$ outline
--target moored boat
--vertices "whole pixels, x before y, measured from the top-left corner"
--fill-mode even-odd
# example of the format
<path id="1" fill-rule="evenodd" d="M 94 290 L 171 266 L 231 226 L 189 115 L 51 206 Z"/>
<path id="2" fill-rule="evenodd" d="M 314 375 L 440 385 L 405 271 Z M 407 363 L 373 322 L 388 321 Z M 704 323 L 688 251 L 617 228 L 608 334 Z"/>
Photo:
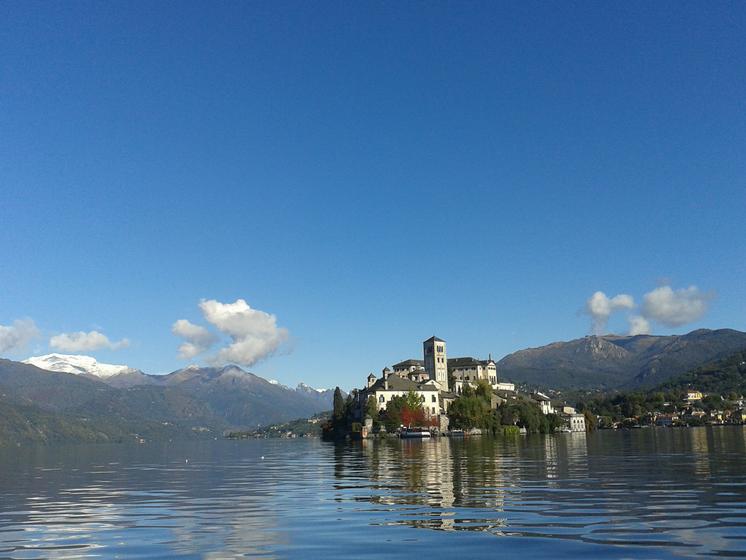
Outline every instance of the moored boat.
<path id="1" fill-rule="evenodd" d="M 427 438 L 431 437 L 430 431 L 423 428 L 403 428 L 399 434 L 401 438 Z"/>

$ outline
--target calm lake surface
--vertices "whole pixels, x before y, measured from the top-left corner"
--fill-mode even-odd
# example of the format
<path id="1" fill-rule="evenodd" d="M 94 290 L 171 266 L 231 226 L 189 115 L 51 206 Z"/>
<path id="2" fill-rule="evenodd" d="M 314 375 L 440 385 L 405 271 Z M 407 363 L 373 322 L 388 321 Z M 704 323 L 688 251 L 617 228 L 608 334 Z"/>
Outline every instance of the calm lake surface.
<path id="1" fill-rule="evenodd" d="M 656 429 L 500 439 L 480 438 L 457 440 L 362 442 L 338 446 L 315 440 L 266 440 L 41 447 L 0 450 L 0 558 L 162 557 L 222 558 L 245 557 L 286 558 L 509 558 L 517 556 L 564 558 L 667 558 L 713 556 L 746 557 L 746 429 L 737 427 L 681 429 Z"/>

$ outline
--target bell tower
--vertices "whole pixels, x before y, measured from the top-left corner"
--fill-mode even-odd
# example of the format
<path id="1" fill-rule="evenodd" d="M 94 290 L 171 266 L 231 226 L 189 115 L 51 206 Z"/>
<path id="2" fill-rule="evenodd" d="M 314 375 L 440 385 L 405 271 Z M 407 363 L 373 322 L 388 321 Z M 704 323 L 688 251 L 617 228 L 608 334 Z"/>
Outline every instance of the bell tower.
<path id="1" fill-rule="evenodd" d="M 436 381 L 442 390 L 449 391 L 446 346 L 445 341 L 434 336 L 423 342 L 424 362 L 425 369 L 430 379 Z"/>

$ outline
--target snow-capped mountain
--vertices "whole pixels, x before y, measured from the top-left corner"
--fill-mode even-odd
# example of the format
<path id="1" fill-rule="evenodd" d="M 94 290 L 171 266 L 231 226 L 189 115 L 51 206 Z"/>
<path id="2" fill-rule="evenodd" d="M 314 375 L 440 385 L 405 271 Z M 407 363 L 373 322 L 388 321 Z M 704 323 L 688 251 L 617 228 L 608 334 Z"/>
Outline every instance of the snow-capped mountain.
<path id="1" fill-rule="evenodd" d="M 307 392 L 305 393 L 311 392 L 324 393 L 330 390 L 325 388 L 323 389 L 315 388 L 301 381 L 296 387 L 296 391 L 301 392 Z"/>
<path id="2" fill-rule="evenodd" d="M 80 375 L 88 375 L 104 379 L 125 373 L 135 373 L 139 371 L 126 365 L 121 365 L 101 363 L 91 356 L 57 354 L 56 353 L 46 355 L 31 357 L 22 362 L 33 365 L 44 370 L 58 372 L 65 372 Z"/>

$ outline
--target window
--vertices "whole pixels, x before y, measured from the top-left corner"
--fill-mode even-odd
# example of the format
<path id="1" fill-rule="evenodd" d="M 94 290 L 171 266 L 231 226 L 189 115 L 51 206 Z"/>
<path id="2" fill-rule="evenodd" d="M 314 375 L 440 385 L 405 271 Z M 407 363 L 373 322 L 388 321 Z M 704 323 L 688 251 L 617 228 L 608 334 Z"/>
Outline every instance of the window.
<path id="1" fill-rule="evenodd" d="M 385 398 L 382 394 L 379 398 L 379 401 L 380 403 L 384 403 L 385 402 Z"/>
<path id="2" fill-rule="evenodd" d="M 432 407 L 432 414 L 435 414 L 435 407 Z"/>
<path id="3" fill-rule="evenodd" d="M 437 398 L 436 395 L 432 395 L 431 398 L 431 402 L 437 402 Z"/>

